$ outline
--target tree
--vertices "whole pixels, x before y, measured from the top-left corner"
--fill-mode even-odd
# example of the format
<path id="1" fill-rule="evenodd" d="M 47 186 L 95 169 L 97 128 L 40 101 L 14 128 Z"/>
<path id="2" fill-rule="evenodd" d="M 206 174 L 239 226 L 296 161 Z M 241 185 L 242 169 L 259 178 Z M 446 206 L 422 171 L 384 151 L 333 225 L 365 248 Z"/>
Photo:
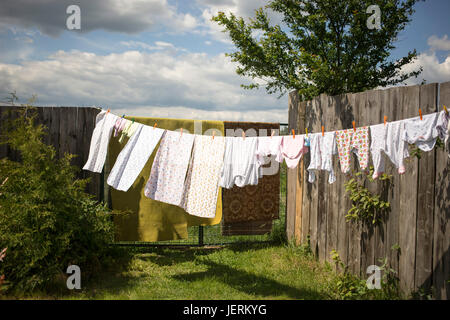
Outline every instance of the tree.
<path id="1" fill-rule="evenodd" d="M 390 59 L 390 52 L 394 49 L 397 37 L 410 21 L 410 17 L 414 12 L 413 7 L 418 0 L 272 0 L 263 8 L 256 10 L 256 16 L 247 22 L 241 17 L 220 12 L 211 19 L 223 26 L 237 48 L 236 52 L 228 54 L 238 65 L 236 73 L 260 81 L 241 86 L 247 89 L 258 88 L 263 83 L 268 94 L 279 92 L 282 96 L 288 90 L 297 89 L 304 101 L 323 93 L 333 95 L 352 92 L 358 92 L 402 83 L 409 78 L 418 76 L 423 68 L 408 73 L 402 72 L 402 67 L 416 59 L 418 54 L 415 49 L 399 60 Z M 373 13 L 366 13 L 368 7 L 373 4 L 377 4 L 381 13 L 381 29 L 368 29 L 367 22 Z M 282 25 L 272 25 L 268 16 L 268 8 L 282 15 Z"/>

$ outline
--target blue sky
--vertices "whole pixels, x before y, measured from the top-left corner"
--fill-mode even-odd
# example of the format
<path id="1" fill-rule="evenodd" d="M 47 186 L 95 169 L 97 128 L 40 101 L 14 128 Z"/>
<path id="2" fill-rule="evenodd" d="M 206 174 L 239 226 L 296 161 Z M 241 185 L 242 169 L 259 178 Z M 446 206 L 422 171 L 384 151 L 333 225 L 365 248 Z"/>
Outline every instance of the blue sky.
<path id="1" fill-rule="evenodd" d="M 8 92 L 15 90 L 22 99 L 37 94 L 39 105 L 94 105 L 111 109 L 119 114 L 182 118 L 287 122 L 287 96 L 278 99 L 273 95 L 268 95 L 264 89 L 248 91 L 241 88 L 239 84 L 250 82 L 235 74 L 235 65 L 223 53 L 233 51 L 233 45 L 218 25 L 210 21 L 210 17 L 218 11 L 233 12 L 240 16 L 248 17 L 253 15 L 253 11 L 268 2 L 263 0 L 106 0 L 99 1 L 84 0 L 11 0 L 2 2 L 0 12 L 0 98 L 6 97 Z M 429 0 L 417 4 L 411 24 L 400 35 L 392 57 L 399 58 L 415 47 L 420 54 L 419 59 L 405 70 L 413 69 L 422 66 L 425 70 L 419 79 L 410 80 L 407 84 L 416 84 L 426 79 L 428 83 L 450 81 L 450 0 Z M 81 9 L 81 31 L 69 31 L 66 27 L 66 7 L 71 4 L 77 4 Z M 272 15 L 273 21 L 279 21 L 278 15 Z"/>

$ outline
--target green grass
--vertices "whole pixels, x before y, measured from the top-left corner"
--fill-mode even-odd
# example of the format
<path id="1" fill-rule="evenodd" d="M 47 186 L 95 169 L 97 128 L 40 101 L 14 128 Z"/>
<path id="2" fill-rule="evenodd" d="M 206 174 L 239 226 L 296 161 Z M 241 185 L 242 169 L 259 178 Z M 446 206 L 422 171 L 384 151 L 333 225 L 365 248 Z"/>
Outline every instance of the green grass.
<path id="1" fill-rule="evenodd" d="M 177 249 L 165 248 L 148 248 L 143 252 L 134 254 L 129 267 L 124 270 L 113 269 L 100 275 L 98 279 L 87 284 L 82 284 L 82 291 L 72 291 L 60 287 L 57 294 L 36 294 L 26 298 L 70 299 L 234 299 L 329 299 L 329 287 L 336 275 L 331 267 L 316 261 L 298 248 L 285 245 L 254 244 L 245 246 L 230 245 L 225 247 Z"/>

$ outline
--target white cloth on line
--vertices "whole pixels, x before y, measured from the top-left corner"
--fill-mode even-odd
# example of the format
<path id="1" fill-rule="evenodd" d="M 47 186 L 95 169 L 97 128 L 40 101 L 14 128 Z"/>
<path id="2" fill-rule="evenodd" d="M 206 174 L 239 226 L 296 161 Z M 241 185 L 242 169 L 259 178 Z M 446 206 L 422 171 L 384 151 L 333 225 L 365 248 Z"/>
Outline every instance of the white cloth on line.
<path id="1" fill-rule="evenodd" d="M 181 206 L 185 180 L 194 141 L 194 135 L 190 134 L 172 131 L 166 131 L 163 136 L 152 166 L 149 178 L 145 187 L 144 193 L 146 197 L 159 201 L 174 205 Z"/>
<path id="2" fill-rule="evenodd" d="M 101 173 L 106 159 L 107 151 L 109 142 L 115 123 L 118 118 L 116 115 L 111 114 L 111 112 L 104 111 L 102 110 L 96 117 L 96 124 L 92 134 L 89 153 L 88 159 L 82 169 L 87 170 L 94 172 Z"/>
<path id="3" fill-rule="evenodd" d="M 225 149 L 224 162 L 221 173 L 219 185 L 224 188 L 230 189 L 235 185 L 239 187 L 243 187 L 247 185 L 257 185 L 259 177 L 262 177 L 262 169 L 258 162 L 256 153 L 258 142 L 258 137 L 247 137 L 243 138 L 230 136 L 225 138 Z"/>
<path id="4" fill-rule="evenodd" d="M 225 138 L 221 136 L 210 137 L 212 136 L 195 135 L 191 160 L 185 184 L 183 198 L 181 207 L 188 213 L 195 216 L 210 218 L 215 217 L 219 187 L 219 183 L 225 148 Z"/>
<path id="5" fill-rule="evenodd" d="M 265 158 L 263 157 L 274 156 L 276 161 L 282 162 L 281 151 L 281 144 L 282 136 L 261 136 L 257 137 L 258 141 L 257 146 L 256 157 L 257 155 L 257 160 L 260 165 L 261 166 L 265 164 Z"/>
<path id="6" fill-rule="evenodd" d="M 408 119 L 403 120 L 405 128 L 404 129 L 402 139 L 410 144 L 414 144 L 421 150 L 426 152 L 431 151 L 434 147 L 436 140 L 439 135 L 437 124 L 439 117 L 438 113 L 424 115 L 421 120 L 420 117 L 416 117 Z"/>
<path id="7" fill-rule="evenodd" d="M 312 184 L 315 180 L 315 174 L 314 170 L 324 170 L 329 172 L 329 177 L 328 182 L 331 184 L 335 182 L 336 178 L 333 167 L 333 157 L 337 152 L 337 146 L 336 141 L 335 132 L 326 132 L 323 137 L 321 133 L 310 134 L 310 163 L 308 168 L 309 176 L 308 181 Z"/>
<path id="8" fill-rule="evenodd" d="M 139 124 L 136 130 L 118 156 L 107 180 L 107 183 L 115 189 L 123 191 L 127 191 L 132 185 L 145 165 L 165 130 L 159 128 L 155 128 L 141 124 Z"/>
<path id="9" fill-rule="evenodd" d="M 405 173 L 404 159 L 410 156 L 409 155 L 407 144 L 403 139 L 404 133 L 404 121 L 387 122 L 386 124 L 381 124 L 370 126 L 371 140 L 371 147 L 370 147 L 374 169 L 373 179 L 378 178 L 380 174 L 384 173 L 385 167 L 385 160 L 382 154 L 383 151 L 395 166 L 398 170 L 399 174 Z"/>

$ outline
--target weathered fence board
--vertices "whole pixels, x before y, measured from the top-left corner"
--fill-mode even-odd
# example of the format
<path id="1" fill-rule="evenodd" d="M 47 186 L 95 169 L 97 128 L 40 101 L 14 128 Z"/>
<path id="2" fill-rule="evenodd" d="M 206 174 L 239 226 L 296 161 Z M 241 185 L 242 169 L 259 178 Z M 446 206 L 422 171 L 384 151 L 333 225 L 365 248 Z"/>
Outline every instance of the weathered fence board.
<path id="1" fill-rule="evenodd" d="M 43 124 L 46 128 L 46 133 L 43 138 L 44 142 L 53 146 L 58 157 L 62 157 L 66 153 L 70 153 L 77 156 L 72 159 L 71 163 L 80 168 L 87 160 L 92 133 L 95 126 L 95 119 L 100 110 L 96 108 L 74 107 L 36 107 L 36 123 Z M 96 195 L 97 199 L 101 199 L 100 185 L 101 175 L 81 170 L 77 174 L 77 178 L 91 178 L 90 182 L 87 187 L 87 191 L 91 194 Z M 15 111 L 22 107 L 10 106 L 0 106 L 0 130 L 2 125 L 7 118 L 13 119 L 17 116 Z M 17 152 L 4 145 L 0 147 L 0 158 L 7 157 L 13 160 L 17 160 L 19 156 Z"/>
<path id="2" fill-rule="evenodd" d="M 332 185 L 327 184 L 328 175 L 320 173 L 313 184 L 307 182 L 308 153 L 304 158 L 304 166 L 298 169 L 297 175 L 302 176 L 300 183 L 302 187 L 300 191 L 292 187 L 288 192 L 294 192 L 288 198 L 295 202 L 295 210 L 288 211 L 287 224 L 290 220 L 289 214 L 298 215 L 297 211 L 301 211 L 301 224 L 299 240 L 304 241 L 310 236 L 312 250 L 320 260 L 330 261 L 330 251 L 335 249 L 351 271 L 364 277 L 367 267 L 372 264 L 381 265 L 383 259 L 387 259 L 389 265 L 398 273 L 401 288 L 407 293 L 420 288 L 426 291 L 432 289 L 436 298 L 443 299 L 449 298 L 450 258 L 449 254 L 450 236 L 450 226 L 448 222 L 450 214 L 450 161 L 445 150 L 437 148 L 431 152 L 420 154 L 420 159 L 413 154 L 405 161 L 406 173 L 400 176 L 396 167 L 386 158 L 386 173 L 393 176 L 389 188 L 384 187 L 385 183 L 380 181 L 370 182 L 366 181 L 365 185 L 371 192 L 381 194 L 383 198 L 390 202 L 391 208 L 383 223 L 374 227 L 368 227 L 346 221 L 345 216 L 351 207 L 351 201 L 346 193 L 344 185 L 351 177 L 341 173 L 337 157 L 333 158 L 337 181 Z M 438 105 L 438 84 L 392 88 L 384 90 L 374 90 L 361 93 L 340 95 L 333 97 L 322 95 L 310 101 L 300 102 L 298 98 L 290 107 L 290 121 L 295 122 L 296 129 L 304 125 L 311 132 L 320 132 L 323 124 L 326 131 L 352 128 L 352 121 L 356 121 L 356 126 L 368 126 L 383 122 L 385 116 L 392 121 L 418 116 L 419 107 L 426 114 L 442 110 L 442 104 L 450 106 L 450 81 L 440 85 L 440 101 Z M 306 112 L 304 119 L 294 117 L 303 111 Z M 355 159 L 352 170 L 360 170 Z M 295 97 L 296 92 L 292 92 L 290 98 Z M 294 229 L 289 235 L 297 235 Z M 299 110 L 295 111 L 295 104 Z"/>

